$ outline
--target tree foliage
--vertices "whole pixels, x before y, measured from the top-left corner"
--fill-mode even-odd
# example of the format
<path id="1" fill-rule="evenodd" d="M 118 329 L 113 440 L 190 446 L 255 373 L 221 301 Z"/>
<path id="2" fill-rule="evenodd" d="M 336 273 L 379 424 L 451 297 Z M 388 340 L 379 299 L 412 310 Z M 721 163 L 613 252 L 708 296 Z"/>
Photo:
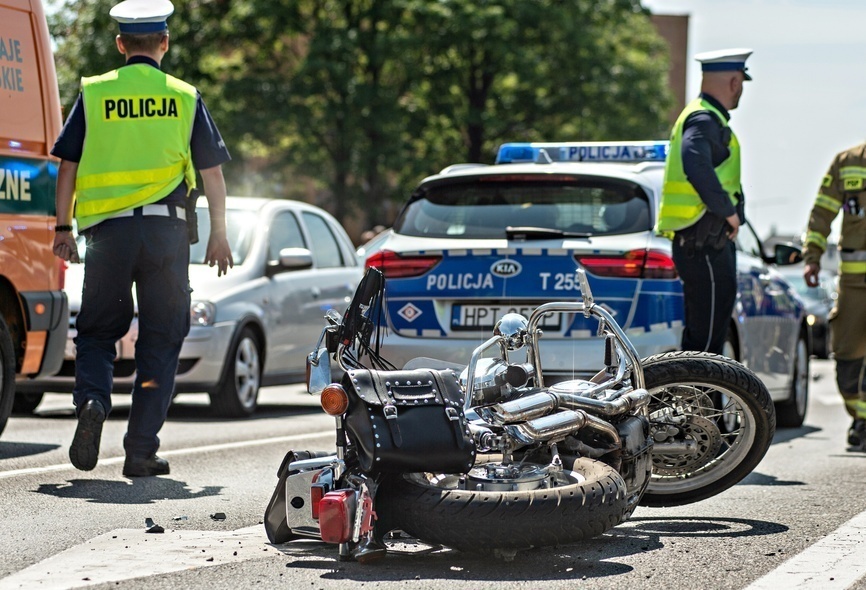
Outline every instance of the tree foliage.
<path id="1" fill-rule="evenodd" d="M 497 145 L 505 141 L 646 139 L 665 135 L 671 101 L 667 87 L 667 49 L 637 0 L 175 0 L 176 11 L 169 21 L 173 45 L 162 68 L 199 87 L 234 156 L 226 174 L 231 191 L 313 200 L 331 210 L 343 221 L 357 214 L 378 222 L 386 201 L 401 200 L 422 177 L 456 161 L 491 162 Z M 66 0 L 51 22 L 62 98 L 67 107 L 76 97 L 79 77 L 113 69 L 122 63 L 112 40 L 117 27 L 107 14 L 114 0 Z"/>

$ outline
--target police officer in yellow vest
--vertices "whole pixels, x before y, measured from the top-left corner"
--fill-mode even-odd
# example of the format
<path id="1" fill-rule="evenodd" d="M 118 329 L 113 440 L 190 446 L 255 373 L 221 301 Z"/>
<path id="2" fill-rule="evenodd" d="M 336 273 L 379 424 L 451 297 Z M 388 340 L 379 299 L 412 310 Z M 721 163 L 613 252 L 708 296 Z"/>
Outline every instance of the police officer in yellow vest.
<path id="1" fill-rule="evenodd" d="M 211 220 L 205 260 L 221 275 L 234 264 L 225 231 L 225 183 L 220 166 L 231 158 L 196 88 L 159 70 L 170 43 L 166 20 L 174 8 L 169 0 L 128 0 L 113 7 L 109 13 L 119 24 L 117 48 L 126 58 L 126 66 L 102 75 L 82 79 L 81 92 L 51 153 L 61 159 L 57 180 L 54 253 L 65 261 L 78 262 L 78 249 L 72 232 L 73 210 L 79 231 L 86 239 L 85 278 L 81 309 L 76 321 L 76 381 L 73 393 L 78 423 L 69 452 L 71 463 L 80 470 L 92 470 L 97 464 L 103 422 L 111 409 L 112 374 L 117 342 L 128 330 L 134 314 L 132 287 L 135 283 L 138 308 L 138 337 L 135 350 L 136 376 L 124 448 L 126 455 L 122 474 L 133 477 L 169 474 L 169 463 L 155 454 L 160 444 L 157 435 L 166 418 L 182 343 L 190 328 L 189 235 L 186 220 L 186 200 L 196 184 L 195 168 L 201 172 Z"/>
<path id="2" fill-rule="evenodd" d="M 744 201 L 740 179 L 740 144 L 728 124 L 730 111 L 738 106 L 744 82 L 751 79 L 744 64 L 752 51 L 747 49 L 732 49 L 699 54 L 695 58 L 702 63 L 702 83 L 700 96 L 688 104 L 678 118 L 671 133 L 670 148 L 666 163 L 657 231 L 673 239 L 672 257 L 683 284 L 685 315 L 682 349 L 722 353 L 736 296 L 736 264 L 734 239 L 744 218 Z"/>
<path id="3" fill-rule="evenodd" d="M 839 279 L 838 298 L 830 316 L 831 344 L 835 360 L 837 386 L 853 423 L 848 432 L 848 442 L 852 450 L 866 452 L 866 368 L 863 361 L 866 356 L 866 144 L 861 144 L 837 154 L 822 182 L 810 216 L 804 246 L 804 278 L 808 286 L 818 286 L 821 256 L 827 250 L 827 239 L 831 230 L 831 224 L 841 211 L 842 215 L 841 236 L 839 242 Z"/>

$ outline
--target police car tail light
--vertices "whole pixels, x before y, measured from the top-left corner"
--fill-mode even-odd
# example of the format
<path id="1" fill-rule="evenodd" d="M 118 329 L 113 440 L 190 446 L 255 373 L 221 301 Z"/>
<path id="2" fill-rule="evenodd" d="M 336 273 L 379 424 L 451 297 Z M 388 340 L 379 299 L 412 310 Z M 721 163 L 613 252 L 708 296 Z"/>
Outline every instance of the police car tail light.
<path id="1" fill-rule="evenodd" d="M 403 278 L 419 276 L 424 274 L 433 268 L 441 261 L 442 257 L 438 255 L 402 255 L 392 251 L 385 250 L 374 253 L 366 259 L 365 268 L 375 267 L 380 270 L 386 278 Z"/>
<path id="2" fill-rule="evenodd" d="M 646 257 L 643 278 L 672 279 L 679 277 L 671 256 L 664 252 L 653 250 L 646 251 Z"/>
<path id="3" fill-rule="evenodd" d="M 625 278 L 639 278 L 672 279 L 678 277 L 672 258 L 663 251 L 638 249 L 626 252 L 621 255 L 591 255 L 575 256 L 576 260 L 591 274 L 598 276 Z"/>

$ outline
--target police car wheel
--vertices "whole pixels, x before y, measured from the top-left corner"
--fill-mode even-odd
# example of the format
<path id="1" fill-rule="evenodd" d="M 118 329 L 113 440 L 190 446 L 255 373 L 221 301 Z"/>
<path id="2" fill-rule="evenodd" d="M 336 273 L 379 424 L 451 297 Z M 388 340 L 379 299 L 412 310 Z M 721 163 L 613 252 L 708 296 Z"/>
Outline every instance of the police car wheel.
<path id="1" fill-rule="evenodd" d="M 15 375 L 16 365 L 13 344 L 9 329 L 3 317 L 0 317 L 0 432 L 1 434 L 11 413 L 15 395 Z"/>
<path id="2" fill-rule="evenodd" d="M 255 412 L 257 405 L 257 400 L 261 379 L 262 364 L 260 351 L 261 345 L 256 335 L 250 327 L 244 327 L 226 358 L 226 367 L 224 371 L 224 377 L 210 397 L 212 411 L 217 415 L 227 417 L 247 417 Z"/>
<path id="3" fill-rule="evenodd" d="M 809 365 L 810 359 L 805 332 L 801 332 L 798 338 L 793 361 L 793 371 L 789 399 L 776 403 L 777 426 L 787 428 L 796 428 L 802 425 L 805 418 L 808 401 L 809 373 Z"/>

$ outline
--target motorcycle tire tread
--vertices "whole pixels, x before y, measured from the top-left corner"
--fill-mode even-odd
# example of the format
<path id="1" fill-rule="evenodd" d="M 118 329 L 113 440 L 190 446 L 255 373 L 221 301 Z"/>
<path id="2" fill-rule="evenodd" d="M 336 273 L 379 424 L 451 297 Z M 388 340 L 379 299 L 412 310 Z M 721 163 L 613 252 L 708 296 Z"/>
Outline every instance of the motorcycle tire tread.
<path id="1" fill-rule="evenodd" d="M 495 549 L 522 549 L 569 544 L 600 535 L 625 520 L 628 510 L 625 482 L 614 469 L 600 461 L 584 458 L 576 461 L 574 469 L 585 477 L 584 481 L 554 488 L 523 491 L 481 491 L 447 490 L 430 485 L 421 485 L 399 476 L 386 480 L 380 488 L 377 504 L 380 519 L 377 523 L 377 535 L 383 535 L 391 530 L 399 529 L 427 543 L 437 544 L 472 553 L 491 553 Z"/>

